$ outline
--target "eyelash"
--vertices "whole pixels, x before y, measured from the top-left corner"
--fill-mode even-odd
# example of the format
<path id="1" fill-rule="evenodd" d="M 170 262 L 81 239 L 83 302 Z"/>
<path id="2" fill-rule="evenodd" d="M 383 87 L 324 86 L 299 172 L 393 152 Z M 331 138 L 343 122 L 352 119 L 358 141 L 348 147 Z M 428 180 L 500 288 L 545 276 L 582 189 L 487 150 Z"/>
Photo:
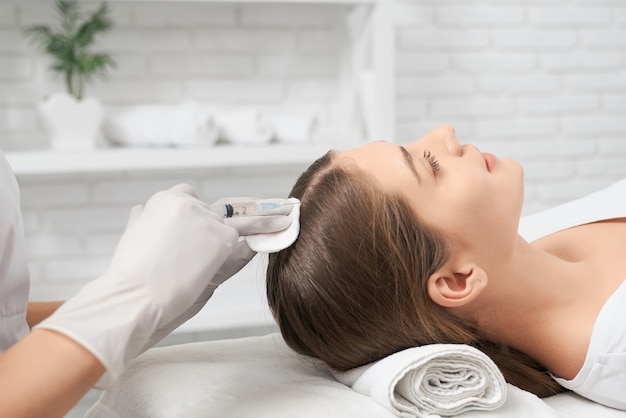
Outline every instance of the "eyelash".
<path id="1" fill-rule="evenodd" d="M 426 160 L 427 160 L 431 167 L 435 176 L 439 173 L 440 170 L 440 166 L 438 161 L 434 155 L 430 152 L 431 151 L 425 150 L 423 155 Z"/>

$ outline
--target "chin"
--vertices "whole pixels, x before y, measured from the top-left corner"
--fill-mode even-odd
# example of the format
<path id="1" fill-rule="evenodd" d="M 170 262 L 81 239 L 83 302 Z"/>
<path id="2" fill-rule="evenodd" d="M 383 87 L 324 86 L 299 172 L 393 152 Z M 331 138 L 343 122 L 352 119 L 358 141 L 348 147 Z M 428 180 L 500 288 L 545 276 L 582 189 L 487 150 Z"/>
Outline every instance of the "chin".
<path id="1" fill-rule="evenodd" d="M 523 190 L 524 176 L 524 170 L 522 166 L 518 161 L 510 159 L 502 159 L 501 162 L 507 166 L 511 173 L 511 181 L 513 182 L 520 183 Z"/>
<path id="2" fill-rule="evenodd" d="M 518 161 L 510 159 L 502 160 L 506 165 L 508 173 L 506 181 L 507 183 L 508 194 L 512 199 L 511 201 L 519 211 L 519 215 L 521 216 L 525 188 L 524 181 L 524 171 L 522 166 Z"/>

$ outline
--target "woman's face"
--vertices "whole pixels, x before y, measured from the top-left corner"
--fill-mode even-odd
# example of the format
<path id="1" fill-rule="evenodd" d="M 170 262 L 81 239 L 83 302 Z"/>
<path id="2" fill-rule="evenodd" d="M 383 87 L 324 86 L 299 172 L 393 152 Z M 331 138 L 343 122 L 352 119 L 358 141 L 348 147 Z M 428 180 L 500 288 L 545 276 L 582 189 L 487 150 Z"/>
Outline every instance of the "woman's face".
<path id="1" fill-rule="evenodd" d="M 376 142 L 338 153 L 338 164 L 352 160 L 364 171 L 378 181 L 384 190 L 399 193 L 406 198 L 421 221 L 443 233 L 454 254 L 463 250 L 470 250 L 473 257 L 484 257 L 491 262 L 498 252 L 511 250 L 516 236 L 523 198 L 523 170 L 517 162 L 482 153 L 473 145 L 460 145 L 452 128 L 447 125 L 442 125 L 411 145 L 403 147 L 393 143 Z"/>

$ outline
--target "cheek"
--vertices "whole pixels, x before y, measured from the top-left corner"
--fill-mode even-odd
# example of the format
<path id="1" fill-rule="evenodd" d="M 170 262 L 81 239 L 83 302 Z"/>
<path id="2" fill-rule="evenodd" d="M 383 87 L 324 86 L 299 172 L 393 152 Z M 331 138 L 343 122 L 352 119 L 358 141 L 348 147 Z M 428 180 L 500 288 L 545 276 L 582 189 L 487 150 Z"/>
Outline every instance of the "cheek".
<path id="1" fill-rule="evenodd" d="M 453 212 L 447 211 L 447 222 L 457 230 L 474 234 L 496 229 L 508 229 L 516 215 L 516 208 L 512 204 L 515 199 L 505 193 L 506 188 L 494 181 L 495 179 L 480 173 L 476 176 L 467 176 L 452 189 L 446 206 L 455 210 Z"/>
<path id="2" fill-rule="evenodd" d="M 461 187 L 449 187 L 445 189 L 440 188 L 437 193 L 433 195 L 426 201 L 418 206 L 417 212 L 419 217 L 428 225 L 435 228 L 451 238 L 459 238 L 464 236 L 473 234 L 477 227 L 481 228 L 483 223 L 476 215 L 484 212 L 481 199 L 474 190 Z"/>

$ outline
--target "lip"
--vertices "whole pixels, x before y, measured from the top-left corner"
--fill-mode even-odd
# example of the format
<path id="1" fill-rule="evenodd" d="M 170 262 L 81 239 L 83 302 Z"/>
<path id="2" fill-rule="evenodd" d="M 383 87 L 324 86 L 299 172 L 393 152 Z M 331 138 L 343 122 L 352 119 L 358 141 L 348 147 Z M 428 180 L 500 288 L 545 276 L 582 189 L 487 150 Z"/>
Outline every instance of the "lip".
<path id="1" fill-rule="evenodd" d="M 482 154 L 485 160 L 486 167 L 489 172 L 493 171 L 497 163 L 497 157 L 494 155 L 490 153 L 485 153 L 483 152 Z"/>

